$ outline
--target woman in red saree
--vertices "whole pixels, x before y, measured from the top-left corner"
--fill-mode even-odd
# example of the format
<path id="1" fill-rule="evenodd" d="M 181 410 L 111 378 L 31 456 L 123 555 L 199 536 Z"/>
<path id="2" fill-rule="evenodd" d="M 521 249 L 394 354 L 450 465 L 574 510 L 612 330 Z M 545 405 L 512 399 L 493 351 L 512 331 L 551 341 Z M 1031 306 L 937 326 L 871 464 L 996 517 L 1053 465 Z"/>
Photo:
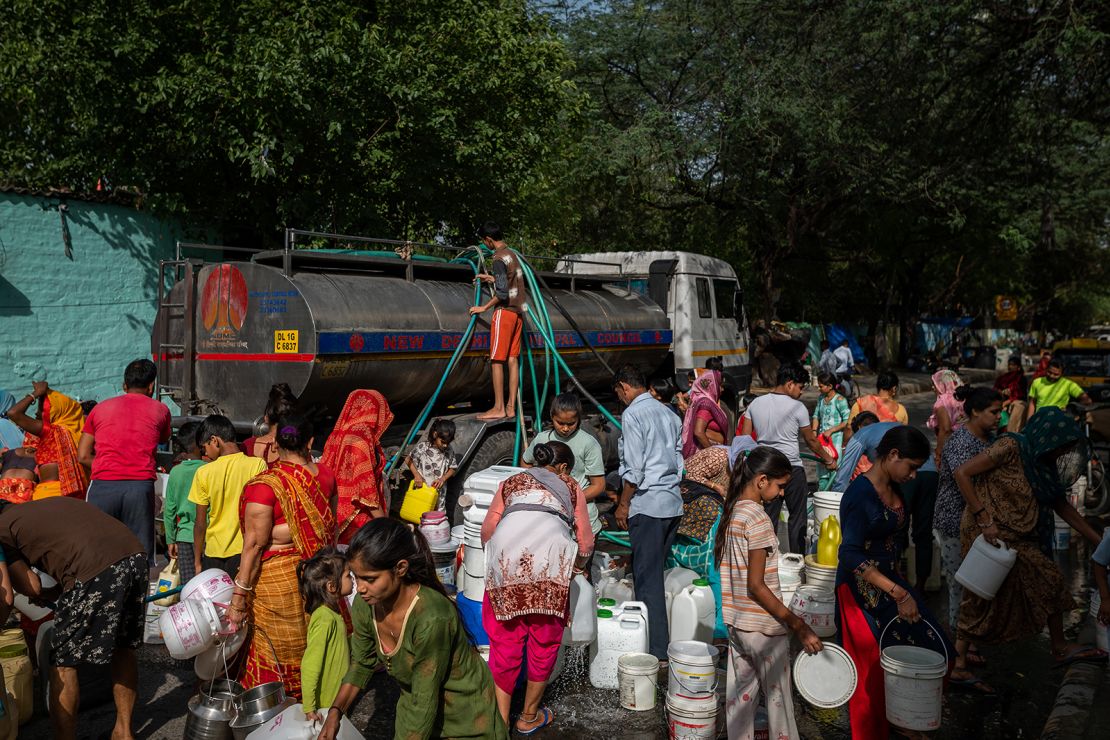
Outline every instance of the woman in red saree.
<path id="1" fill-rule="evenodd" d="M 245 688 L 276 681 L 283 682 L 288 696 L 301 697 L 300 663 L 306 646 L 307 622 L 296 574 L 297 565 L 331 543 L 334 537 L 335 477 L 328 468 L 313 463 L 309 451 L 312 441 L 311 423 L 294 413 L 280 418 L 277 427 L 278 462 L 246 484 L 241 498 L 240 516 L 244 542 L 242 556 L 229 611 L 229 622 L 238 627 L 249 621 L 253 629 L 240 681 Z"/>
<path id="2" fill-rule="evenodd" d="M 77 442 L 80 437 L 84 423 L 84 415 L 80 404 L 75 400 L 49 388 L 45 382 L 41 381 L 33 384 L 34 392 L 12 406 L 7 413 L 9 418 L 29 435 L 38 439 L 25 440 L 25 447 L 34 447 L 39 481 L 32 496 L 36 500 L 59 495 L 84 498 L 88 485 L 87 471 L 77 460 Z M 26 412 L 35 400 L 40 400 L 40 418 L 27 417 Z"/>
<path id="3" fill-rule="evenodd" d="M 382 475 L 386 460 L 379 441 L 394 417 L 384 396 L 376 390 L 356 390 L 349 395 L 332 433 L 325 444 L 321 463 L 335 473 L 338 496 L 337 513 L 338 544 L 347 545 L 360 527 L 373 518 L 388 516 L 388 508 Z"/>

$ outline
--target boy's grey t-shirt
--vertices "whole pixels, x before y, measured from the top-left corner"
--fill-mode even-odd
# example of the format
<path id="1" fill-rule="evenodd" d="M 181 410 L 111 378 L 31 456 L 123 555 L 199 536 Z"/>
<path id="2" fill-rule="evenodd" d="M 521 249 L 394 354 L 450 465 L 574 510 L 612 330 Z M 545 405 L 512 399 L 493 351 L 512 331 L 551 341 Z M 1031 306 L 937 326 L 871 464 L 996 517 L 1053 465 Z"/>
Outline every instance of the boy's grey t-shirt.
<path id="1" fill-rule="evenodd" d="M 570 476 L 575 479 L 583 491 L 589 485 L 589 476 L 599 476 L 605 473 L 601 445 L 591 434 L 580 428 L 568 438 L 563 438 L 557 435 L 554 429 L 546 429 L 537 434 L 522 456 L 522 460 L 529 465 L 534 464 L 533 452 L 537 445 L 551 441 L 558 441 L 568 445 L 575 456 L 575 463 Z M 591 521 L 591 525 L 595 534 L 603 529 L 597 505 L 592 501 L 587 503 L 587 508 Z"/>
<path id="2" fill-rule="evenodd" d="M 810 415 L 804 404 L 784 394 L 770 393 L 754 399 L 743 415 L 751 420 L 755 436 L 759 444 L 770 446 L 786 455 L 792 466 L 801 467 L 802 463 L 799 446 L 800 429 L 810 425 Z"/>

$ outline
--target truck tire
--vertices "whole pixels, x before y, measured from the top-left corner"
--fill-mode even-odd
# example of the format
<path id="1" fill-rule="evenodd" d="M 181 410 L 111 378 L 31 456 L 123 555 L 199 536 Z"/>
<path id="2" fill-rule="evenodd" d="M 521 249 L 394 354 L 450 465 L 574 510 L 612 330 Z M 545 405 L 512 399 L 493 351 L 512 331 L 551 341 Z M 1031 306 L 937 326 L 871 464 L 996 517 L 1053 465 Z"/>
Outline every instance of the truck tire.
<path id="1" fill-rule="evenodd" d="M 507 429 L 487 435 L 470 459 L 450 480 L 447 501 L 448 516 L 454 525 L 462 524 L 460 513 L 456 522 L 456 502 L 463 489 L 464 482 L 472 474 L 495 465 L 512 465 L 516 431 Z"/>

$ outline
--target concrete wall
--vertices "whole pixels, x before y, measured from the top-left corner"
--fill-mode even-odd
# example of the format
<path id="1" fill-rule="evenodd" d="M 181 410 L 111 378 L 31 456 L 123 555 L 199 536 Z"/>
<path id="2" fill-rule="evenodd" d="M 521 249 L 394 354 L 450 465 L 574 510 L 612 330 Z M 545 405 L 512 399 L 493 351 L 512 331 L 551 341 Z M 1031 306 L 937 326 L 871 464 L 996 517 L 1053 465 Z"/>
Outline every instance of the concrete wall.
<path id="1" fill-rule="evenodd" d="M 124 366 L 131 360 L 151 356 L 150 335 L 157 304 L 158 261 L 173 258 L 175 240 L 180 239 L 181 228 L 140 211 L 116 205 L 0 192 L 0 388 L 9 389 L 18 396 L 30 390 L 32 376 L 44 369 L 51 387 L 77 398 L 102 400 L 119 393 Z M 63 215 L 59 208 L 63 201 L 68 208 Z"/>

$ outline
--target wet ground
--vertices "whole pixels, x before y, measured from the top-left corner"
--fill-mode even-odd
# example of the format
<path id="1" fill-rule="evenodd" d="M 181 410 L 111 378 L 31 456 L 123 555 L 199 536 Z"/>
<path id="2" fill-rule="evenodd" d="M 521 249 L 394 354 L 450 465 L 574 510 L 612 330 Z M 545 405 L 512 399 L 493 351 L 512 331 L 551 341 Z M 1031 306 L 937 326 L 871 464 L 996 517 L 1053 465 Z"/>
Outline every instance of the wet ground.
<path id="1" fill-rule="evenodd" d="M 996 698 L 957 692 L 946 693 L 942 728 L 934 735 L 938 738 L 1038 738 L 1056 698 L 1063 671 L 1052 667 L 1046 634 L 1020 644 L 981 649 L 989 664 L 980 674 L 1000 693 Z M 556 715 L 555 724 L 535 736 L 552 740 L 595 738 L 607 740 L 651 740 L 668 737 L 661 698 L 654 711 L 637 712 L 621 709 L 616 690 L 597 690 L 588 683 L 586 650 L 570 651 L 563 675 L 549 687 L 545 699 Z M 134 726 L 138 737 L 179 740 L 183 735 L 186 702 L 196 689 L 190 662 L 173 661 L 160 646 L 144 646 L 140 655 L 140 691 Z M 396 685 L 384 674 L 377 675 L 356 707 L 352 719 L 367 738 L 391 738 L 394 708 L 399 694 Z M 1071 580 L 1072 590 L 1081 606 L 1066 620 L 1069 636 L 1091 641 L 1090 620 L 1086 618 L 1089 576 L 1086 547 L 1073 545 L 1070 551 L 1060 554 L 1059 563 Z M 85 701 L 81 714 L 79 737 L 90 740 L 110 737 L 114 713 L 104 677 L 98 686 L 83 686 Z M 836 740 L 850 737 L 846 710 L 814 710 L 796 697 L 795 713 L 802 738 Z M 1105 669 L 1085 738 L 1110 738 L 1110 674 Z M 922 427 L 932 403 L 932 394 L 918 394 L 904 399 L 913 423 Z M 40 715 L 21 729 L 19 738 L 51 738 L 48 720 Z M 929 594 L 930 605 L 936 614 L 946 614 L 942 593 Z"/>

